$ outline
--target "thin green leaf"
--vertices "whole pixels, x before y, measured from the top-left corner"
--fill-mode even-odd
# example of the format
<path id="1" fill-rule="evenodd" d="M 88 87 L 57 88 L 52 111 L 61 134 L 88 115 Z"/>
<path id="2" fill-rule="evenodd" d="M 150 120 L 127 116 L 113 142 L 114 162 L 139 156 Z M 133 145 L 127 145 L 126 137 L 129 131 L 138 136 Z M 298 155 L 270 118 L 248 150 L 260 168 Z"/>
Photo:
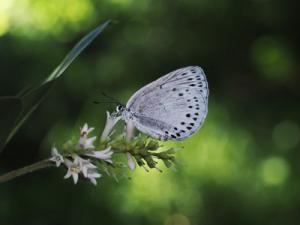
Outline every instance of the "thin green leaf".
<path id="1" fill-rule="evenodd" d="M 12 115 L 17 114 L 18 117 L 17 122 L 15 119 L 13 124 L 10 123 L 12 127 L 6 127 L 7 129 L 3 130 L 3 134 L 0 138 L 6 137 L 5 139 L 1 139 L 0 143 L 4 143 L 0 147 L 0 152 L 11 139 L 23 124 L 38 107 L 44 100 L 47 96 L 53 85 L 54 81 L 56 81 L 64 72 L 83 50 L 109 25 L 110 20 L 108 20 L 90 32 L 79 41 L 72 49 L 63 60 L 55 69 L 45 80 L 44 82 L 34 89 L 26 89 L 18 94 L 18 97 L 14 97 L 24 104 L 22 112 L 21 113 L 21 108 Z M 3 114 L 10 114 L 10 112 L 5 110 L 7 107 L 5 102 L 3 102 L 3 106 L 0 105 L 1 110 Z"/>
<path id="2" fill-rule="evenodd" d="M 41 103 L 47 96 L 54 82 L 50 82 L 33 91 L 22 97 L 21 100 L 23 103 L 23 108 L 22 112 L 18 118 L 18 119 L 15 125 L 11 130 L 8 136 L 5 144 L 7 144 L 15 134 L 18 130 L 29 117 L 38 107 Z"/>
<path id="3" fill-rule="evenodd" d="M 110 20 L 108 20 L 89 33 L 76 44 L 75 46 L 64 59 L 59 65 L 50 75 L 44 82 L 43 84 L 53 80 L 54 79 L 55 79 L 62 75 L 62 74 L 67 68 L 74 60 L 90 43 L 107 27 L 110 22 Z"/>
<path id="4" fill-rule="evenodd" d="M 22 109 L 22 104 L 21 100 L 17 97 L 0 97 L 0 126 L 1 124 L 0 133 L 0 149 L 2 149 L 6 143 L 6 140 L 8 137 L 10 129 L 14 126 L 18 116 Z"/>

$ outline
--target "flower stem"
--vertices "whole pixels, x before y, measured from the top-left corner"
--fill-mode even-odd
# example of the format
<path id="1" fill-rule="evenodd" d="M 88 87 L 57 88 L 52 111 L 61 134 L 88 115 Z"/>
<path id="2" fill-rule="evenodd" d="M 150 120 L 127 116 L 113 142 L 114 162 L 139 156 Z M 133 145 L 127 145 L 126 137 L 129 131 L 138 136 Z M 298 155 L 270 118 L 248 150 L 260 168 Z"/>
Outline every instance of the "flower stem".
<path id="1" fill-rule="evenodd" d="M 0 176 L 0 183 L 3 183 L 9 181 L 18 177 L 26 174 L 29 173 L 46 168 L 53 166 L 55 165 L 48 159 L 46 159 L 41 161 L 40 161 L 24 167 L 19 169 L 14 170 Z"/>

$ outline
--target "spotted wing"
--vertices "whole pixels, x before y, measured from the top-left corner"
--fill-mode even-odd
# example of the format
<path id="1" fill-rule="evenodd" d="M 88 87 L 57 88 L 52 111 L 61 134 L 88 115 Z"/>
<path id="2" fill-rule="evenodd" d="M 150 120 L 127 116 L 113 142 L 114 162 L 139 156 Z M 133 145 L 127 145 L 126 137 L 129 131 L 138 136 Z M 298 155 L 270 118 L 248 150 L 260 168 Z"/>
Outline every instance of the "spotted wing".
<path id="1" fill-rule="evenodd" d="M 187 138 L 197 131 L 203 123 L 208 111 L 208 84 L 203 70 L 197 66 L 189 66 L 172 72 L 145 86 L 135 93 L 129 100 L 126 107 L 132 112 L 134 112 L 133 121 L 137 129 L 155 138 L 166 140 L 171 139 L 178 140 L 182 140 Z"/>

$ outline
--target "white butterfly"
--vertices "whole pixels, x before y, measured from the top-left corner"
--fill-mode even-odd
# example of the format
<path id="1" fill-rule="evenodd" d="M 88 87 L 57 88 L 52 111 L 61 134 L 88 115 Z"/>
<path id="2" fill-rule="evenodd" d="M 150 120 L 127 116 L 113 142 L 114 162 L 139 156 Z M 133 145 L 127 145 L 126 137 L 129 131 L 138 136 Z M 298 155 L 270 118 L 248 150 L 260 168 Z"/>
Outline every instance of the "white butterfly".
<path id="1" fill-rule="evenodd" d="M 121 105 L 117 106 L 117 110 L 116 115 L 120 116 L 126 122 L 132 122 L 137 129 L 144 133 L 149 135 L 154 138 L 162 140 L 182 140 L 188 138 L 200 128 L 204 121 L 208 111 L 208 84 L 203 70 L 197 66 L 191 66 L 179 69 L 167 74 L 145 86 L 136 92 L 129 100 L 125 106 Z"/>

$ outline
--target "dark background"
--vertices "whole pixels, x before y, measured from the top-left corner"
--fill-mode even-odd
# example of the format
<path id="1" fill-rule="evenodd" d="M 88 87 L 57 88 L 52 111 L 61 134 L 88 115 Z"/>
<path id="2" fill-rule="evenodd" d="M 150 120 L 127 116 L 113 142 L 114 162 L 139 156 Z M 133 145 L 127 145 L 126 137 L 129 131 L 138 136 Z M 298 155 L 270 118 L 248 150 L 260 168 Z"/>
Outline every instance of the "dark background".
<path id="1" fill-rule="evenodd" d="M 300 121 L 299 54 L 300 50 L 299 5 L 298 1 L 274 0 L 175 0 L 154 1 L 146 0 L 22 0 L 18 1 L 0 0 L 0 95 L 13 95 L 26 86 L 34 84 L 44 79 L 78 40 L 89 31 L 107 19 L 114 19 L 112 23 L 70 67 L 56 85 L 47 99 L 26 123 L 0 156 L 0 169 L 1 173 L 29 164 L 49 156 L 52 144 L 68 140 L 85 121 L 99 133 L 104 125 L 106 110 L 113 110 L 114 104 L 93 105 L 93 100 L 104 100 L 99 92 L 104 91 L 125 103 L 136 90 L 160 76 L 178 68 L 190 65 L 200 65 L 206 73 L 210 90 L 208 117 L 202 129 L 193 137 L 181 143 L 166 143 L 170 145 L 184 146 L 184 150 L 176 154 L 181 163 L 175 172 L 160 165 L 164 171 L 161 175 L 156 169 L 147 174 L 141 167 L 129 174 L 133 179 L 116 181 L 107 177 L 101 178 L 97 187 L 83 181 L 74 186 L 71 180 L 64 180 L 65 168 L 49 169 L 28 175 L 0 185 L 0 225 L 71 224 L 144 224 L 185 225 L 194 224 L 217 225 L 253 224 L 257 225 L 276 224 L 294 225 L 299 223 L 300 199 L 299 159 Z"/>

